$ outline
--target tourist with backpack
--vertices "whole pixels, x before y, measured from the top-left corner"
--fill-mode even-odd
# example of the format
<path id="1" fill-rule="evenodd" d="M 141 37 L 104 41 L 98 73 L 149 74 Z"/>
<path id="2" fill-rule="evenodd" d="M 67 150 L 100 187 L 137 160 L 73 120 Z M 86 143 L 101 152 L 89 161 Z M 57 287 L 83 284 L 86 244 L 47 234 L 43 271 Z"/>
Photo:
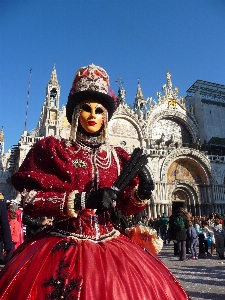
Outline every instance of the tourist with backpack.
<path id="1" fill-rule="evenodd" d="M 184 261 L 186 260 L 186 244 L 187 236 L 188 222 L 187 218 L 184 213 L 182 208 L 179 208 L 178 210 L 173 217 L 172 228 L 171 228 L 173 233 L 172 234 L 176 241 L 177 241 L 179 256 L 179 260 Z"/>

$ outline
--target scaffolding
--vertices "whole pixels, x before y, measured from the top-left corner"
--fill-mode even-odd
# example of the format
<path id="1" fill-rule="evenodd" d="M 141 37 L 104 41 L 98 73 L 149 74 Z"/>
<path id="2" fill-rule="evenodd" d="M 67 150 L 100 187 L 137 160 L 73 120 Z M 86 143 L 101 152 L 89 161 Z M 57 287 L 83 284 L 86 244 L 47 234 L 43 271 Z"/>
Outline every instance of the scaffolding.
<path id="1" fill-rule="evenodd" d="M 225 103 L 225 85 L 222 85 L 213 83 L 206 81 L 201 80 L 197 80 L 186 92 L 187 92 L 187 96 L 194 96 L 195 92 L 198 91 L 199 91 L 203 99 L 209 100 L 222 103 Z"/>

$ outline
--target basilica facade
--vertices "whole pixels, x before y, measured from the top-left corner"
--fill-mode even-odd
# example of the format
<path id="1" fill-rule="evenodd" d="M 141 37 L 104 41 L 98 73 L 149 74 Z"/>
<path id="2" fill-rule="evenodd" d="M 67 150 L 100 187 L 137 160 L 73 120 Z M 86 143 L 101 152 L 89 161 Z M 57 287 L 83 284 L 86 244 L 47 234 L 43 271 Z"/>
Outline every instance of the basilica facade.
<path id="1" fill-rule="evenodd" d="M 109 123 L 108 135 L 110 144 L 116 146 L 120 145 L 130 153 L 137 147 L 142 147 L 148 158 L 148 167 L 155 185 L 153 196 L 145 210 L 150 218 L 165 213 L 170 216 L 178 207 L 183 207 L 194 215 L 207 215 L 213 212 L 225 213 L 225 86 L 204 81 L 198 80 L 188 89 L 186 97 L 178 97 L 178 87 L 173 88 L 171 74 L 167 71 L 165 83 L 162 87 L 162 91 L 157 93 L 157 100 L 150 97 L 144 98 L 140 83 L 138 83 L 136 96 L 132 107 L 126 103 L 126 92 L 122 85 L 119 86 L 118 93 L 120 104 Z M 54 65 L 46 90 L 46 97 L 41 112 L 37 127 L 29 133 L 25 131 L 21 136 L 17 146 L 5 153 L 1 152 L 0 191 L 4 194 L 6 199 L 14 199 L 17 193 L 13 188 L 10 182 L 10 175 L 17 171 L 33 144 L 44 137 L 52 135 L 68 139 L 70 135 L 70 125 L 66 118 L 66 107 L 59 107 L 60 89 L 55 66 Z M 4 134 L 3 129 L 0 133 L 0 144 L 4 145 Z"/>

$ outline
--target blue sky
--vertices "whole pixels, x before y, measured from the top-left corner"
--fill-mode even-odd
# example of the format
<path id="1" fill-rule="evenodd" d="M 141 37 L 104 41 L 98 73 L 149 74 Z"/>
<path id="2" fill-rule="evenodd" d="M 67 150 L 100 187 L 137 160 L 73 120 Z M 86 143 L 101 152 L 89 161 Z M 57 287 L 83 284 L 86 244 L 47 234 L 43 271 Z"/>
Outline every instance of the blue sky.
<path id="1" fill-rule="evenodd" d="M 0 127 L 4 126 L 5 140 L 5 152 L 17 143 L 24 129 L 30 71 L 32 67 L 32 76 L 30 82 L 30 93 L 27 124 L 28 132 L 36 127 L 45 97 L 47 84 L 55 61 L 59 81 L 61 88 L 60 107 L 67 102 L 68 95 L 76 70 L 82 66 L 93 63 L 104 68 L 109 74 L 112 88 L 117 92 L 117 85 L 115 81 L 120 75 L 123 79 L 126 92 L 126 103 L 133 104 L 136 93 L 138 78 L 145 98 L 149 96 L 156 100 L 156 92 L 161 90 L 162 86 L 166 81 L 166 73 L 168 69 L 171 73 L 173 86 L 179 87 L 179 96 L 186 96 L 186 90 L 198 79 L 225 85 L 225 0 L 191 0 L 187 1 L 177 0 L 144 0 L 75 0 L 0 0 Z"/>

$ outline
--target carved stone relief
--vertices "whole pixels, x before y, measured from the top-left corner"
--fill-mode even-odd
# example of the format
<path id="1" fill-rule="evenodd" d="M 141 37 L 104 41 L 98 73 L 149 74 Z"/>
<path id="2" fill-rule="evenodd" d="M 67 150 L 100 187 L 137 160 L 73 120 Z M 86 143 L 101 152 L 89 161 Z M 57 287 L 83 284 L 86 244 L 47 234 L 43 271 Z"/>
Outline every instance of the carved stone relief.
<path id="1" fill-rule="evenodd" d="M 186 201 L 187 203 L 188 198 L 187 193 L 186 193 L 182 190 L 177 190 L 173 193 L 172 200 L 175 201 Z"/>
<path id="2" fill-rule="evenodd" d="M 140 142 L 139 135 L 137 130 L 131 122 L 125 119 L 115 118 L 116 119 L 112 119 L 109 123 L 108 129 L 109 137 L 109 141 L 111 145 L 123 145 L 127 147 L 136 147 L 140 146 Z"/>
<path id="3" fill-rule="evenodd" d="M 131 137 L 133 137 L 137 138 L 138 136 L 137 130 L 135 128 L 130 122 L 124 119 L 115 119 L 111 121 L 109 127 L 109 134 L 116 135 Z"/>
<path id="4" fill-rule="evenodd" d="M 193 143 L 196 140 L 199 135 L 199 131 L 194 121 L 187 116 L 187 115 L 182 113 L 178 111 L 177 110 L 172 113 L 171 114 L 171 110 L 165 109 L 167 110 L 158 110 L 158 109 L 154 111 L 153 112 L 148 120 L 149 133 L 152 135 L 154 134 L 154 130 L 158 123 L 162 120 L 167 120 L 167 122 L 170 126 L 170 127 L 174 128 L 178 125 L 179 125 L 183 138 L 187 139 L 188 141 L 187 140 L 188 143 L 190 139 Z"/>

